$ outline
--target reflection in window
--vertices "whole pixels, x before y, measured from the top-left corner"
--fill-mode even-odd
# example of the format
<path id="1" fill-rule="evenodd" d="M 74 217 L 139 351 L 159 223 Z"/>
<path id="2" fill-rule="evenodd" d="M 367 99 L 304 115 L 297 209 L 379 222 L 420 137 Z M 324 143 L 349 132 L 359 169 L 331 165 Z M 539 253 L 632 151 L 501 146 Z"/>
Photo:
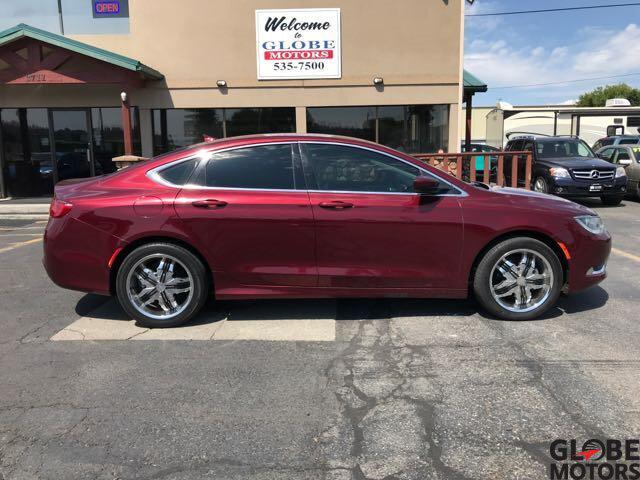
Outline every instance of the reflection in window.
<path id="1" fill-rule="evenodd" d="M 448 105 L 415 105 L 407 106 L 351 107 L 316 107 L 307 109 L 307 131 L 314 133 L 345 135 L 360 138 L 377 142 L 399 150 L 411 153 L 430 153 L 448 149 L 449 109 Z"/>
<path id="2" fill-rule="evenodd" d="M 327 144 L 304 144 L 305 154 L 309 160 L 318 189 L 325 191 L 374 192 L 413 192 L 413 180 L 421 173 L 418 168 L 389 156 L 358 148 Z"/>
<path id="3" fill-rule="evenodd" d="M 124 154 L 124 136 L 122 124 L 122 114 L 120 108 L 115 107 L 111 108 L 92 108 L 91 112 L 93 132 L 93 150 L 95 166 L 96 174 L 113 172 L 117 169 L 112 161 L 113 158 Z M 133 153 L 136 155 L 141 155 L 141 139 L 140 134 L 139 111 L 137 107 L 133 107 L 131 111 L 132 132 L 133 140 Z"/>
<path id="4" fill-rule="evenodd" d="M 310 133 L 319 133 L 349 136 L 374 141 L 376 140 L 376 111 L 375 107 L 321 107 L 317 108 L 307 108 L 307 131 Z"/>
<path id="5" fill-rule="evenodd" d="M 164 109 L 162 110 L 153 110 L 153 135 L 154 155 L 156 155 L 179 148 L 202 142 L 205 135 L 217 138 L 223 137 L 223 109 Z"/>
<path id="6" fill-rule="evenodd" d="M 265 133 L 287 133 L 295 131 L 295 109 L 291 108 L 244 108 L 240 109 L 225 109 L 225 115 L 226 137 L 242 135 Z"/>
<path id="7" fill-rule="evenodd" d="M 214 154 L 208 162 L 206 168 L 206 185 L 210 187 L 267 189 L 295 189 L 293 161 L 290 144 L 282 144 L 280 145 L 270 145 L 230 150 Z"/>
<path id="8" fill-rule="evenodd" d="M 0 116 L 2 129 L 3 151 L 3 170 L 8 196 L 25 197 L 51 195 L 53 191 L 53 169 L 51 156 L 47 110 L 42 108 L 32 109 L 1 109 Z"/>
<path id="9" fill-rule="evenodd" d="M 261 133 L 295 132 L 295 108 L 244 108 L 242 109 L 172 109 L 152 110 L 154 156 L 179 148 L 202 142 L 205 135 L 216 138 Z"/>

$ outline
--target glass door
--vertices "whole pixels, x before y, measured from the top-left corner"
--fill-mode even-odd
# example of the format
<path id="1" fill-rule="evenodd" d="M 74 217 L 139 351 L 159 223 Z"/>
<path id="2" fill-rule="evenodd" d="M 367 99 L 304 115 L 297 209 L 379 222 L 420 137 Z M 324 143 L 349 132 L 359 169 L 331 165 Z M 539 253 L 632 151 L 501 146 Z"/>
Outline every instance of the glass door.
<path id="1" fill-rule="evenodd" d="M 74 178 L 80 178 L 92 176 L 96 174 L 92 158 L 92 144 L 90 122 L 90 114 L 88 109 L 65 110 L 50 110 L 53 145 L 53 151 L 57 172 L 57 181 Z"/>

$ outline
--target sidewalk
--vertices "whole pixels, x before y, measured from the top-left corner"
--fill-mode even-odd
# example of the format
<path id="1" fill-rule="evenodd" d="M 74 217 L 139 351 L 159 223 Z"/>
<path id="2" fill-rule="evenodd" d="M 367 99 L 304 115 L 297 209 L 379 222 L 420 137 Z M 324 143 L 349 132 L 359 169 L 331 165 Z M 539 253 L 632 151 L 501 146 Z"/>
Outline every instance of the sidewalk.
<path id="1" fill-rule="evenodd" d="M 32 219 L 48 218 L 49 206 L 51 199 L 46 197 L 39 197 L 35 198 L 0 199 L 0 219 L 11 219 L 34 218 Z"/>

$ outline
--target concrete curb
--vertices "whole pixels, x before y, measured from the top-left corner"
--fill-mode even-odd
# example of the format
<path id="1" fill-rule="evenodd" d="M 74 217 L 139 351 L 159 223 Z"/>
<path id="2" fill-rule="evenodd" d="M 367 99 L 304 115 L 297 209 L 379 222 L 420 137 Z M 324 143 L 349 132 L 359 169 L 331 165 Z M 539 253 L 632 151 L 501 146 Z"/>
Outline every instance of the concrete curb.
<path id="1" fill-rule="evenodd" d="M 0 211 L 0 221 L 5 220 L 48 220 L 49 216 L 48 214 L 5 214 Z"/>
<path id="2" fill-rule="evenodd" d="M 37 214 L 43 214 L 48 215 L 49 209 L 49 204 L 12 204 L 0 203 L 0 216 L 11 214 L 25 214 L 30 215 Z"/>

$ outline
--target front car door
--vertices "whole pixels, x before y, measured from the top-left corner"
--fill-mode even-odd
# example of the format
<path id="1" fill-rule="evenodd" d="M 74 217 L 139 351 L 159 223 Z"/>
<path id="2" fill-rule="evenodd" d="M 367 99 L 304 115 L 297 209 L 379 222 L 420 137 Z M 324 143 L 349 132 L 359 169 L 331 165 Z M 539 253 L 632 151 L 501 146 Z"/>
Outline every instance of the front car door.
<path id="1" fill-rule="evenodd" d="M 426 198 L 413 192 L 413 180 L 419 175 L 431 175 L 413 164 L 376 149 L 346 144 L 323 142 L 301 142 L 301 152 L 316 224 L 316 249 L 320 287 L 360 289 L 380 288 L 395 289 L 409 288 L 437 290 L 444 296 L 458 273 L 463 245 L 463 224 L 458 198 L 465 193 L 442 181 L 442 195 Z"/>
<path id="2" fill-rule="evenodd" d="M 176 210 L 190 236 L 201 246 L 210 260 L 218 294 L 233 295 L 234 289 L 249 286 L 315 286 L 317 282 L 313 217 L 298 155 L 296 143 L 274 143 L 238 147 L 215 152 L 201 162 L 189 185 L 179 192 L 175 202 Z"/>

